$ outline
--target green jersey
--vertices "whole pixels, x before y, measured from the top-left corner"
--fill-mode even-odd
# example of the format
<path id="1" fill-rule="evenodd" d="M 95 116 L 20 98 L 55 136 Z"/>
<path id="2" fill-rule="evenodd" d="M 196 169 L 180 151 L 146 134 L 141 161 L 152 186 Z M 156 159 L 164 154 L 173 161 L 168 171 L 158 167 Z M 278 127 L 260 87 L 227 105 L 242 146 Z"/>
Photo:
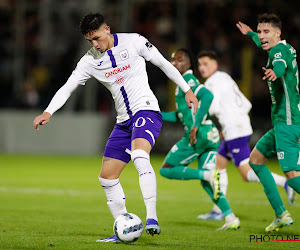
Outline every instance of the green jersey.
<path id="1" fill-rule="evenodd" d="M 299 86 L 299 82 L 298 67 L 296 59 L 296 50 L 284 40 L 279 42 L 275 47 L 271 48 L 269 52 L 269 56 L 267 64 L 267 68 L 273 69 L 276 74 L 278 78 L 274 81 L 268 81 L 267 80 L 271 96 L 272 104 L 272 120 L 273 124 L 284 123 L 288 125 L 296 124 L 300 124 L 300 103 Z M 280 74 L 280 67 L 284 67 L 285 70 Z M 275 67 L 278 67 L 278 70 L 275 70 Z"/>
<path id="2" fill-rule="evenodd" d="M 193 109 L 190 109 L 187 104 L 185 98 L 185 93 L 177 86 L 175 93 L 175 97 L 177 112 L 162 112 L 163 120 L 172 122 L 179 121 L 184 124 L 185 133 L 185 137 L 189 139 L 191 128 L 195 126 L 200 128 L 197 133 L 198 142 L 203 142 L 203 137 L 214 143 L 219 143 L 219 136 L 218 131 L 211 119 L 208 112 L 210 105 L 212 101 L 213 97 L 212 93 L 201 84 L 196 77 L 192 74 L 192 70 L 189 70 L 182 75 L 185 80 L 189 85 L 199 101 L 199 105 L 198 110 L 196 115 L 193 115 Z"/>
<path id="3" fill-rule="evenodd" d="M 300 124 L 300 106 L 299 83 L 299 76 L 298 67 L 296 59 L 296 50 L 289 44 L 285 40 L 281 40 L 277 45 L 270 49 L 269 54 L 268 60 L 266 68 L 271 69 L 275 72 L 277 78 L 275 81 L 271 81 L 267 80 L 272 102 L 271 112 L 271 116 L 273 125 L 278 124 L 285 124 L 289 125 L 296 124 Z M 259 47 L 259 45 L 257 42 L 257 33 L 252 32 L 249 34 Z"/>

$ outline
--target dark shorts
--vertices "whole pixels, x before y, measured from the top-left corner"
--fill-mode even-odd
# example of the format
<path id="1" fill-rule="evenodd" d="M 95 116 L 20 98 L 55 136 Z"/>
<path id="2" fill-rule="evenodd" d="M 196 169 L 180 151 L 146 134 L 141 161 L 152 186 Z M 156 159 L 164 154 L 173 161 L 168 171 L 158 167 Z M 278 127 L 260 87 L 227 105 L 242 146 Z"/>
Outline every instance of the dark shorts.
<path id="1" fill-rule="evenodd" d="M 124 122 L 115 124 L 114 128 L 107 142 L 104 152 L 104 156 L 116 159 L 118 159 L 127 163 L 131 160 L 131 143 L 134 139 L 139 138 L 143 138 L 147 140 L 153 148 L 155 141 L 159 135 L 162 125 L 162 117 L 160 112 L 156 111 L 141 110 L 128 120 Z"/>
<path id="2" fill-rule="evenodd" d="M 242 137 L 227 141 L 225 140 L 222 141 L 218 151 L 218 153 L 229 160 L 232 160 L 237 167 L 244 164 L 245 163 L 249 160 L 249 158 L 251 151 L 249 145 L 250 136 L 244 136 L 246 137 Z"/>

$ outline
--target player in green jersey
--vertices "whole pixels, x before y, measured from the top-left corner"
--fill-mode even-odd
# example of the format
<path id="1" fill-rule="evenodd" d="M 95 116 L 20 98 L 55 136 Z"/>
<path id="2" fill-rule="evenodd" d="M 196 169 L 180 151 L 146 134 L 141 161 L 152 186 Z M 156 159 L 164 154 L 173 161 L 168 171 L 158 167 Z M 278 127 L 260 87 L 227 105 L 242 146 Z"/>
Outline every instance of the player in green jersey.
<path id="1" fill-rule="evenodd" d="M 266 228 L 266 232 L 278 231 L 282 227 L 293 224 L 293 220 L 291 216 L 284 206 L 281 199 L 274 181 L 269 170 L 265 164 L 267 160 L 277 155 L 282 170 L 287 178 L 288 185 L 294 189 L 297 193 L 300 193 L 300 145 L 299 141 L 300 135 L 300 101 L 299 88 L 298 67 L 296 59 L 296 52 L 294 48 L 284 40 L 281 40 L 281 35 L 282 23 L 280 19 L 277 15 L 264 13 L 258 17 L 257 33 L 253 32 L 251 28 L 242 22 L 238 22 L 237 25 L 242 34 L 250 36 L 259 47 L 268 52 L 268 59 L 266 67 L 262 67 L 264 75 L 263 80 L 267 81 L 272 101 L 271 114 L 273 128 L 266 133 L 258 142 L 252 151 L 250 157 L 250 165 L 259 178 L 264 188 L 264 190 L 275 212 L 276 217 L 272 223 Z"/>
<path id="2" fill-rule="evenodd" d="M 196 179 L 201 180 L 201 184 L 216 205 L 219 206 L 225 216 L 225 224 L 218 230 L 237 229 L 240 227 L 240 221 L 233 213 L 223 193 L 220 192 L 219 182 L 219 171 L 215 169 L 216 157 L 219 144 L 219 134 L 208 113 L 209 108 L 213 98 L 212 93 L 203 86 L 196 78 L 193 74 L 192 59 L 190 52 L 185 49 L 178 49 L 172 55 L 172 64 L 176 67 L 190 87 L 199 101 L 197 114 L 193 115 L 191 111 L 186 104 L 184 98 L 184 94 L 181 89 L 176 88 L 175 95 L 177 110 L 176 112 L 162 112 L 163 120 L 170 122 L 181 122 L 185 127 L 185 134 L 183 138 L 173 146 L 167 155 L 160 170 L 160 174 L 165 177 L 171 179 L 185 180 Z M 198 169 L 188 168 L 187 166 L 197 158 L 198 163 Z"/>

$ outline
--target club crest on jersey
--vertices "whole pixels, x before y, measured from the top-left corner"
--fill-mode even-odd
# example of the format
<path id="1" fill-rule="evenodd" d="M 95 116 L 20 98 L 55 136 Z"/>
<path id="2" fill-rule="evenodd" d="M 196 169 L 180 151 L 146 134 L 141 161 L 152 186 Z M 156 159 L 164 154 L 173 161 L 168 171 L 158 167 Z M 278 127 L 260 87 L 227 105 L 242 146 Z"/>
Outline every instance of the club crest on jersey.
<path id="1" fill-rule="evenodd" d="M 129 55 L 127 50 L 124 50 L 119 53 L 120 54 L 120 58 L 123 60 L 125 60 L 129 58 Z"/>
<path id="2" fill-rule="evenodd" d="M 153 48 L 153 46 L 148 40 L 145 44 L 149 51 Z"/>

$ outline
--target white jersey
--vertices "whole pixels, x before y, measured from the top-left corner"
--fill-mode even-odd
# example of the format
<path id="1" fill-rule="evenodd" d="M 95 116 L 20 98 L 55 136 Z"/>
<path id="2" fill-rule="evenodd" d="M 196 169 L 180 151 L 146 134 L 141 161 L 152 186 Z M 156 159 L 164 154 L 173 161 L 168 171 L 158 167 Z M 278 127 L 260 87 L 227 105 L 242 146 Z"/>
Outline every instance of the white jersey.
<path id="1" fill-rule="evenodd" d="M 205 83 L 205 87 L 213 93 L 214 97 L 211 106 L 209 110 L 210 115 L 216 116 L 222 128 L 222 132 L 225 140 L 227 141 L 242 137 L 251 135 L 253 132 L 249 116 L 248 114 L 252 107 L 251 103 L 249 101 L 242 93 L 239 89 L 235 81 L 231 77 L 231 76 L 224 72 L 216 71 L 213 75 L 208 78 Z"/>
<path id="2" fill-rule="evenodd" d="M 184 92 L 188 91 L 190 88 L 184 80 L 177 69 L 161 55 L 161 54 L 149 41 L 139 34 L 131 33 L 119 33 L 113 34 L 114 40 L 114 47 L 102 53 L 98 51 L 93 47 L 82 57 L 66 83 L 55 95 L 45 111 L 52 114 L 62 106 L 69 97 L 74 89 L 79 85 L 84 85 L 89 78 L 94 77 L 106 87 L 111 93 L 115 103 L 115 108 L 117 112 L 117 123 L 122 122 L 127 120 L 140 110 L 149 110 L 160 111 L 158 101 L 149 86 L 145 60 L 149 61 L 160 68 L 169 78 L 181 87 Z"/>

